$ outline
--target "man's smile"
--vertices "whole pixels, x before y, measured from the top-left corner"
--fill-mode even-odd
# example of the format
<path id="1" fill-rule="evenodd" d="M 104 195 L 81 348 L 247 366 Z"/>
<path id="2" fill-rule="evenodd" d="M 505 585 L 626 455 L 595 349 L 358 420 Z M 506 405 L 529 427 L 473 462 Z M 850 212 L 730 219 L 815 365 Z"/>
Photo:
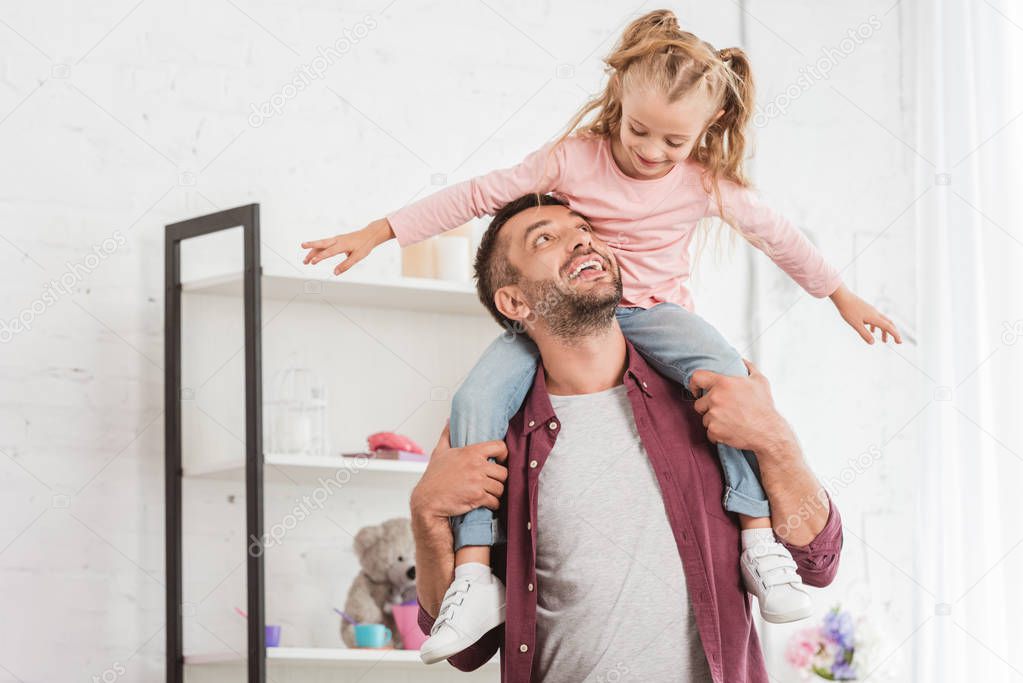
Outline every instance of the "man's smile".
<path id="1" fill-rule="evenodd" d="M 605 259 L 595 251 L 573 258 L 566 267 L 567 278 L 570 282 L 579 279 L 586 281 L 599 279 L 604 276 L 608 271 Z"/>

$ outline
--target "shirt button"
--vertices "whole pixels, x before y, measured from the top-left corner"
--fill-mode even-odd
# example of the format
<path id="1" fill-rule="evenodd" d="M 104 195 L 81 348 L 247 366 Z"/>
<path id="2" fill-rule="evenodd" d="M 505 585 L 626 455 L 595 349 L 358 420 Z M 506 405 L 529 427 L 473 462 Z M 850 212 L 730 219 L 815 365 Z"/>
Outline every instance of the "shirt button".
<path id="1" fill-rule="evenodd" d="M 528 424 L 529 427 L 531 427 L 535 426 L 535 420 L 530 420 Z"/>
<path id="2" fill-rule="evenodd" d="M 528 651 L 528 646 L 524 643 L 520 645 L 519 650 L 524 653 Z"/>
<path id="3" fill-rule="evenodd" d="M 558 425 L 556 421 L 551 421 L 548 426 L 552 430 L 557 429 Z"/>
<path id="4" fill-rule="evenodd" d="M 527 530 L 531 530 L 531 521 L 527 521 Z"/>
<path id="5" fill-rule="evenodd" d="M 646 388 L 648 387 L 648 385 L 646 381 L 643 381 L 642 384 L 643 387 Z"/>
<path id="6" fill-rule="evenodd" d="M 532 592 L 534 587 L 533 584 L 534 583 L 528 583 L 527 588 L 528 591 Z"/>
<path id="7" fill-rule="evenodd" d="M 538 461 L 536 460 L 531 460 L 530 463 L 530 467 L 532 468 L 536 468 L 538 465 Z"/>

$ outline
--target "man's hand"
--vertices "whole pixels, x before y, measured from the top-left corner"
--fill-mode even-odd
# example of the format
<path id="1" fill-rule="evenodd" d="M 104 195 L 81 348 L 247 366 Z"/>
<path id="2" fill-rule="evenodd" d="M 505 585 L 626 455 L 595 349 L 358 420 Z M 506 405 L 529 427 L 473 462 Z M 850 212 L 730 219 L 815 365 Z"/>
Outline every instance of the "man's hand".
<path id="1" fill-rule="evenodd" d="M 695 409 L 701 414 L 710 440 L 754 452 L 760 468 L 761 482 L 770 503 L 772 526 L 780 539 L 794 546 L 803 546 L 812 542 L 826 525 L 830 514 L 829 499 L 804 459 L 794 432 L 775 408 L 767 379 L 750 361 L 744 361 L 750 373 L 749 377 L 734 377 L 701 370 L 692 374 L 690 392 L 700 397 L 695 403 Z"/>
<path id="2" fill-rule="evenodd" d="M 767 379 L 751 362 L 744 360 L 749 372 L 749 377 L 728 376 L 704 370 L 693 372 L 689 389 L 693 395 L 700 397 L 693 406 L 701 414 L 710 440 L 715 443 L 724 443 L 739 449 L 752 451 L 759 456 L 777 451 L 781 445 L 794 442 L 794 436 L 788 424 L 775 408 Z"/>
<path id="3" fill-rule="evenodd" d="M 445 426 L 424 473 L 412 493 L 410 500 L 411 513 L 422 521 L 442 519 L 446 522 L 448 517 L 459 515 L 480 507 L 485 507 L 495 510 L 499 509 L 507 473 L 506 467 L 501 464 L 507 460 L 507 449 L 504 441 L 489 441 L 458 448 L 451 448 L 449 426 Z M 488 457 L 495 457 L 498 462 L 490 463 Z"/>
<path id="4" fill-rule="evenodd" d="M 411 494 L 410 503 L 412 526 L 416 547 L 416 585 L 419 599 L 428 613 L 435 617 L 454 575 L 453 535 L 447 518 L 481 507 L 498 510 L 508 470 L 501 464 L 488 462 L 487 457 L 494 457 L 503 464 L 507 458 L 507 448 L 503 441 L 485 442 L 455 449 L 450 446 L 449 427 L 446 426 L 432 454 L 425 472 Z"/>

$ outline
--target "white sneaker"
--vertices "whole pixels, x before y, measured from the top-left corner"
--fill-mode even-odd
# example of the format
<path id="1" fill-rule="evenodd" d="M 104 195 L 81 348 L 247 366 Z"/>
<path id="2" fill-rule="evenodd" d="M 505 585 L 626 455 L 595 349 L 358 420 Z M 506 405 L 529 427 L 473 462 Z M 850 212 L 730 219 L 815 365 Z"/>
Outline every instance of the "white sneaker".
<path id="1" fill-rule="evenodd" d="M 491 575 L 490 582 L 474 577 L 456 578 L 445 594 L 436 620 L 431 630 L 431 636 L 421 645 L 420 654 L 423 663 L 430 664 L 444 660 L 469 647 L 492 629 L 505 621 L 505 585 L 495 576 Z"/>
<path id="2" fill-rule="evenodd" d="M 769 543 L 758 543 L 744 550 L 740 558 L 741 569 L 746 589 L 757 597 L 762 617 L 769 623 L 787 623 L 809 617 L 814 609 L 808 590 L 795 570 L 797 566 L 788 550 L 780 543 L 774 541 Z"/>

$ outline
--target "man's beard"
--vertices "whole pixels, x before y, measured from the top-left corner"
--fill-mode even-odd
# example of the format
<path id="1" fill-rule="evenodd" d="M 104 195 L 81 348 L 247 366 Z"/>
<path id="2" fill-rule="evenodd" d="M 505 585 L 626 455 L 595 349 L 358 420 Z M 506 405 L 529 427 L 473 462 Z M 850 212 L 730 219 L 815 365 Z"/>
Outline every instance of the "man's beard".
<path id="1" fill-rule="evenodd" d="M 533 326 L 540 319 L 553 336 L 570 341 L 604 330 L 609 327 L 615 316 L 615 310 L 622 297 L 622 283 L 619 270 L 615 269 L 610 273 L 613 279 L 613 287 L 594 287 L 591 291 L 581 292 L 564 284 L 561 280 L 551 279 L 519 283 L 532 307 L 534 319 L 526 323 Z"/>

